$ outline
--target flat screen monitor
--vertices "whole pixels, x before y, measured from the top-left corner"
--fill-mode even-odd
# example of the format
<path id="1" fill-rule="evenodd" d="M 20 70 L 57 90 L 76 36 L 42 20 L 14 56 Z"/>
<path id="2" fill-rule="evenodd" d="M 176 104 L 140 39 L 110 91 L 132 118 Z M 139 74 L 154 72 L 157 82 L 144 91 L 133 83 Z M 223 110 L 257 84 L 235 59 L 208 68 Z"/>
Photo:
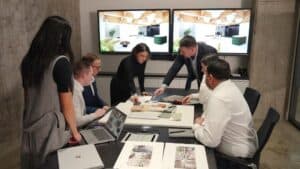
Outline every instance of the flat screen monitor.
<path id="1" fill-rule="evenodd" d="M 173 12 L 173 44 L 172 48 L 173 52 L 178 52 L 179 43 L 180 39 L 186 35 L 190 35 L 195 37 L 198 42 L 204 42 L 207 44 L 216 48 L 219 54 L 229 55 L 232 54 L 239 54 L 246 55 L 248 54 L 249 46 L 250 31 L 251 11 L 250 9 L 201 9 L 197 10 L 191 9 L 174 9 Z"/>
<path id="2" fill-rule="evenodd" d="M 142 10 L 98 10 L 98 21 L 99 41 L 99 45 L 100 53 L 127 53 L 131 52 L 132 48 L 141 42 L 146 43 L 149 47 L 151 52 L 156 53 L 170 53 L 170 9 L 144 9 Z"/>

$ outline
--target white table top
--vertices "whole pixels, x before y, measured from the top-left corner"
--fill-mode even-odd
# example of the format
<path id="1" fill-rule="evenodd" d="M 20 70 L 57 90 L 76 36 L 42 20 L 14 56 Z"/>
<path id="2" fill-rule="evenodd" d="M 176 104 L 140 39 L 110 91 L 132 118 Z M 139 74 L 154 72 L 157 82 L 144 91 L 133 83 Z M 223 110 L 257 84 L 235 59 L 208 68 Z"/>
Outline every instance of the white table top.
<path id="1" fill-rule="evenodd" d="M 188 128 L 192 128 L 194 120 L 194 106 L 178 105 L 176 110 L 176 114 L 177 113 L 181 114 L 181 119 L 178 121 L 172 120 L 172 118 L 168 118 L 148 119 L 142 119 L 127 117 L 126 122 L 125 120 L 125 125 L 142 125 L 164 127 L 171 127 Z M 128 115 L 131 113 L 131 108 L 133 104 L 131 101 L 126 101 L 128 102 L 118 104 L 116 107 L 123 112 Z M 99 120 L 99 123 L 104 123 L 107 121 L 110 114 L 109 113 Z M 142 103 L 148 100 L 152 97 L 145 96 L 147 97 L 139 97 L 139 99 Z M 158 112 L 147 112 L 147 113 L 155 115 Z M 141 112 L 144 113 L 146 112 Z"/>

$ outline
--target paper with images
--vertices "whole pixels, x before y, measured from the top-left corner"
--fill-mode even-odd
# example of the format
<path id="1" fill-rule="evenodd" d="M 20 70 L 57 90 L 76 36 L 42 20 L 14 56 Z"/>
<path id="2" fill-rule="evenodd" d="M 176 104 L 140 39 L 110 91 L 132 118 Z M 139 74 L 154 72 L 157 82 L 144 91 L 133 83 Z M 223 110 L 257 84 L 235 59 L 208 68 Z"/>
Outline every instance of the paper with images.
<path id="1" fill-rule="evenodd" d="M 149 169 L 161 169 L 162 160 L 164 144 L 162 143 L 145 142 L 141 142 L 127 141 L 124 146 L 114 166 L 114 168 L 119 169 L 142 169 L 140 168 Z"/>
<path id="2" fill-rule="evenodd" d="M 163 163 L 163 168 L 172 169 L 208 169 L 208 165 L 204 146 L 200 145 L 190 144 L 184 144 L 166 143 L 164 152 Z"/>

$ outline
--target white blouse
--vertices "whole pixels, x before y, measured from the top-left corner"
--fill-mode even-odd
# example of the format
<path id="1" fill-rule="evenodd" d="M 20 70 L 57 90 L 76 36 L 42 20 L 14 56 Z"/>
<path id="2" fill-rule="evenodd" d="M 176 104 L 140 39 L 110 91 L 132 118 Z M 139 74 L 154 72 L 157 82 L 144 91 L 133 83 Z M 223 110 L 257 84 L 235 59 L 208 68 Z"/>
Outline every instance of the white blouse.
<path id="1" fill-rule="evenodd" d="M 82 85 L 75 79 L 74 80 L 73 98 L 73 101 L 76 118 L 76 122 L 78 127 L 80 127 L 87 124 L 92 121 L 96 119 L 97 117 L 95 113 L 87 114 L 86 113 L 86 108 L 85 103 L 82 92 L 83 92 L 84 89 Z"/>

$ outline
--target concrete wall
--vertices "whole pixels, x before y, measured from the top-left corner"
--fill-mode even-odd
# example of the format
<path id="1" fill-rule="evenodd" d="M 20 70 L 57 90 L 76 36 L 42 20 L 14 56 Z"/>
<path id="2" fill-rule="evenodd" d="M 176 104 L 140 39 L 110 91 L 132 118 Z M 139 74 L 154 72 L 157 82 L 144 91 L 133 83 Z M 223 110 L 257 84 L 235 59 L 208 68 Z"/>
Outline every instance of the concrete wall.
<path id="1" fill-rule="evenodd" d="M 250 86 L 260 91 L 262 96 L 255 115 L 256 118 L 260 119 L 264 118 L 269 107 L 272 106 L 278 110 L 281 114 L 283 116 L 286 110 L 286 103 L 288 95 L 288 89 L 290 81 L 289 78 L 291 73 L 289 68 L 293 49 L 293 41 L 295 37 L 294 32 L 296 25 L 294 25 L 295 5 L 296 0 L 271 0 L 267 1 L 261 0 L 257 0 L 254 6 L 256 14 L 254 24 L 254 30 L 250 60 Z"/>
<path id="2" fill-rule="evenodd" d="M 21 83 L 21 78 L 19 68 L 20 63 L 23 57 L 26 53 L 33 37 L 39 28 L 43 20 L 50 15 L 59 15 L 68 19 L 73 27 L 72 45 L 75 54 L 79 56 L 80 50 L 80 39 L 79 6 L 79 0 L 45 0 L 41 1 L 31 0 L 22 1 L 16 0 L 1 0 L 0 3 L 0 151 L 0 169 L 14 169 L 19 168 L 19 153 L 21 115 L 23 108 L 23 91 Z"/>

